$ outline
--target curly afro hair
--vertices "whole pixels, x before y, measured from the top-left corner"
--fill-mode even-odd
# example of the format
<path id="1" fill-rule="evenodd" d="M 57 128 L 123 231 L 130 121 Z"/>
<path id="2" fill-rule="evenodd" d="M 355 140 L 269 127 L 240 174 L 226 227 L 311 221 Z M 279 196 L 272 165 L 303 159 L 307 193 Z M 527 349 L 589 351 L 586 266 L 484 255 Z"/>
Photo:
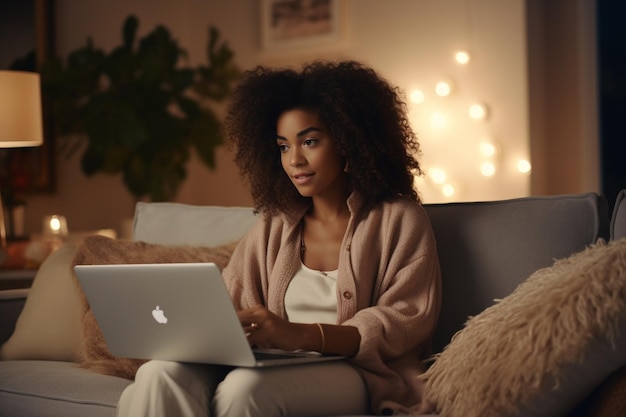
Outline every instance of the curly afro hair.
<path id="1" fill-rule="evenodd" d="M 228 144 L 236 149 L 235 160 L 243 176 L 250 184 L 256 211 L 270 213 L 286 211 L 302 203 L 303 199 L 283 170 L 276 138 L 277 120 L 284 111 L 296 109 L 314 111 L 325 125 L 341 156 L 347 161 L 349 186 L 363 197 L 366 203 L 371 205 L 403 196 L 419 202 L 419 196 L 414 187 L 414 175 L 421 175 L 422 171 L 416 158 L 419 153 L 419 144 L 407 118 L 405 104 L 397 87 L 392 86 L 372 69 L 360 63 L 352 61 L 334 63 L 317 61 L 306 65 L 299 71 L 289 68 L 275 69 L 260 67 L 247 71 L 231 96 L 224 126 Z"/>

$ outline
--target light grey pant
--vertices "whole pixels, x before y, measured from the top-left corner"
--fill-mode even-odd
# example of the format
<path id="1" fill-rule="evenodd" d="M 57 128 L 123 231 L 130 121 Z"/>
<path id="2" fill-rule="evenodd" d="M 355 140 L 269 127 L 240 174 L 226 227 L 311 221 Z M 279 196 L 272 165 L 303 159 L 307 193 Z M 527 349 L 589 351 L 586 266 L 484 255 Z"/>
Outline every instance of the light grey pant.
<path id="1" fill-rule="evenodd" d="M 299 417 L 325 416 L 368 413 L 368 396 L 366 386 L 357 371 L 350 365 L 341 361 L 295 366 L 283 366 L 267 368 L 235 368 L 215 366 L 204 366 L 161 361 L 150 361 L 140 367 L 134 383 L 127 387 L 118 402 L 117 417 L 166 416 L 191 417 L 254 417 L 287 416 Z"/>

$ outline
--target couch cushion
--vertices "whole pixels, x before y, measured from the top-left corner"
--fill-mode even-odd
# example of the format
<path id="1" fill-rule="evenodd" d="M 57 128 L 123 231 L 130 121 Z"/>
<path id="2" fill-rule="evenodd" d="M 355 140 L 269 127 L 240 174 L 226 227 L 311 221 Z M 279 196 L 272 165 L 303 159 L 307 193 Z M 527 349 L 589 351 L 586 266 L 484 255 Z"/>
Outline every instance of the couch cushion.
<path id="1" fill-rule="evenodd" d="M 27 299 L 16 323 L 15 329 L 12 335 L 0 349 L 0 358 L 4 360 L 19 359 L 39 359 L 72 361 L 77 358 L 80 346 L 81 328 L 80 314 L 81 309 L 78 297 L 78 292 L 72 278 L 71 263 L 75 255 L 77 248 L 75 244 L 66 244 L 47 257 L 37 272 Z"/>
<path id="2" fill-rule="evenodd" d="M 172 245 L 192 245 L 215 246 L 229 243 L 242 237 L 251 227 L 256 220 L 252 208 L 246 207 L 199 206 L 176 203 L 146 203 L 140 202 L 136 206 L 133 230 L 133 240 L 138 240 L 153 243 Z"/>
<path id="3" fill-rule="evenodd" d="M 616 199 L 613 210 L 610 227 L 611 239 L 620 239 L 626 237 L 626 190 L 621 190 Z"/>
<path id="4" fill-rule="evenodd" d="M 426 381 L 427 398 L 434 403 L 443 416 L 487 417 L 492 416 L 543 416 L 548 417 L 564 415 L 608 376 L 626 363 L 626 239 L 607 243 L 601 242 L 568 258 L 555 262 L 553 266 L 535 272 L 509 296 L 469 320 L 423 377 Z"/>
<path id="5" fill-rule="evenodd" d="M 15 417 L 44 417 L 48 416 L 79 417 L 111 417 L 115 416 L 117 402 L 123 390 L 131 381 L 121 378 L 96 374 L 68 362 L 46 361 L 8 361 L 0 363 L 0 416 Z"/>
<path id="6" fill-rule="evenodd" d="M 593 193 L 588 194 L 541 197 L 533 197 L 491 202 L 438 204 L 425 205 L 436 237 L 442 272 L 442 314 L 434 336 L 434 350 L 440 352 L 454 333 L 461 329 L 468 317 L 479 313 L 492 304 L 493 300 L 507 296 L 527 277 L 537 269 L 551 265 L 554 259 L 563 258 L 581 250 L 599 238 L 608 239 L 608 206 L 605 199 Z"/>

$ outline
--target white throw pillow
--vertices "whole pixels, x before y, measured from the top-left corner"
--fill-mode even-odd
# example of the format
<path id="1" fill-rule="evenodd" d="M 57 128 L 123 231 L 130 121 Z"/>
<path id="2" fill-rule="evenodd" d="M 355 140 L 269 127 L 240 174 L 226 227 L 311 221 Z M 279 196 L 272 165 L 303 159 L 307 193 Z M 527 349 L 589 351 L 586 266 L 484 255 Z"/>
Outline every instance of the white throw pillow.
<path id="1" fill-rule="evenodd" d="M 80 351 L 82 329 L 81 320 L 81 306 L 79 298 L 79 293 L 72 276 L 71 266 L 78 247 L 74 244 L 66 244 L 50 254 L 42 264 L 37 272 L 23 309 L 16 323 L 14 334 L 0 347 L 0 359 L 5 360 L 30 359 L 67 361 L 75 361 Z"/>

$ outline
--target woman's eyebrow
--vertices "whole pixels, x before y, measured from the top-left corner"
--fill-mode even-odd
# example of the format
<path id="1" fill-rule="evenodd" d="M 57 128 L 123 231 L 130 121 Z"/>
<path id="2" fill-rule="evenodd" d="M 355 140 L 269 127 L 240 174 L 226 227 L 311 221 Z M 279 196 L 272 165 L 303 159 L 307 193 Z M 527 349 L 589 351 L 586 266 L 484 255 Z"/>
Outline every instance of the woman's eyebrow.
<path id="1" fill-rule="evenodd" d="M 321 132 L 322 130 L 318 128 L 314 127 L 309 127 L 297 133 L 297 136 L 300 137 L 304 136 L 311 132 L 315 131 L 316 132 Z M 277 140 L 287 140 L 285 137 L 278 135 L 276 137 Z"/>

